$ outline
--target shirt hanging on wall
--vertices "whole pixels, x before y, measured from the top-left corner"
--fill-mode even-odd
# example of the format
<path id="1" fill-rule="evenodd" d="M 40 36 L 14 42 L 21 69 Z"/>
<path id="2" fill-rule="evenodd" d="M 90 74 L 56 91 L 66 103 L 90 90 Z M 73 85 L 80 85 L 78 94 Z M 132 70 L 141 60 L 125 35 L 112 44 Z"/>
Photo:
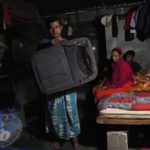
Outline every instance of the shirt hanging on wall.
<path id="1" fill-rule="evenodd" d="M 134 11 L 132 10 L 128 12 L 126 18 L 124 27 L 125 31 L 125 41 L 132 41 L 134 38 L 134 33 L 131 32 L 131 26 L 133 25 L 134 26 L 133 18 L 134 14 L 133 15 Z"/>
<path id="2" fill-rule="evenodd" d="M 118 29 L 117 20 L 117 16 L 115 15 L 113 15 L 111 20 L 112 22 L 112 37 L 117 37 L 118 35 Z"/>
<path id="3" fill-rule="evenodd" d="M 112 23 L 112 15 L 106 15 L 101 18 L 101 23 L 105 26 L 107 27 L 111 25 Z"/>

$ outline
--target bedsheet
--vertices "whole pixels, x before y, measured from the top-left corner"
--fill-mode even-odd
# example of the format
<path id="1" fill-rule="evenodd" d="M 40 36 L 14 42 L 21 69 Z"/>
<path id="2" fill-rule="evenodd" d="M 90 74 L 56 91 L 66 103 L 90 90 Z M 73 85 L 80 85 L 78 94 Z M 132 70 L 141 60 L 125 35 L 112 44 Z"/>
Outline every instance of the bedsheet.
<path id="1" fill-rule="evenodd" d="M 114 108 L 126 110 L 144 111 L 150 111 L 150 92 L 133 92 L 123 93 L 117 92 L 119 93 L 115 93 L 107 97 L 100 99 L 99 103 L 98 101 L 97 109 L 99 110 L 103 110 L 109 108 Z"/>

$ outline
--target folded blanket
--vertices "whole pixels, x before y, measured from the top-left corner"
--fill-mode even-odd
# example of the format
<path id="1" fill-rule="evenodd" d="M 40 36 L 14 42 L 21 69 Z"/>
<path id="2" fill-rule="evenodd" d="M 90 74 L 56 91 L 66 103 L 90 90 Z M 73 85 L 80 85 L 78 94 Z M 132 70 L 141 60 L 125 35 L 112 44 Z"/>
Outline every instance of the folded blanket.
<path id="1" fill-rule="evenodd" d="M 108 97 L 115 93 L 120 92 L 129 92 L 132 86 L 132 82 L 129 82 L 125 84 L 124 83 L 123 87 L 119 88 L 106 88 L 108 87 L 101 89 L 97 89 L 95 96 L 95 103 L 97 103 L 100 99 Z"/>

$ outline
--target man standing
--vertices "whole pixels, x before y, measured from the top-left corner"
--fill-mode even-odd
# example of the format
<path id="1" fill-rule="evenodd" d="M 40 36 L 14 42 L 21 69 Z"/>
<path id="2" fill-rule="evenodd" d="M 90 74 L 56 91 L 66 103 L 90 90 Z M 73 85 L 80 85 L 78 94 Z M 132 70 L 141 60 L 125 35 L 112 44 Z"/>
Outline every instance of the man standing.
<path id="1" fill-rule="evenodd" d="M 70 93 L 66 91 L 65 94 L 61 95 L 58 93 L 59 95 L 51 96 L 53 95 L 47 95 L 46 97 L 47 115 L 47 126 L 49 130 L 53 129 L 53 133 L 55 134 L 56 139 L 53 143 L 53 145 L 55 149 L 59 149 L 59 144 L 58 139 L 64 139 L 69 140 L 70 138 L 73 140 L 73 144 L 76 150 L 79 150 L 80 146 L 78 142 L 78 141 L 77 137 L 80 132 L 80 125 L 78 116 L 77 105 L 77 95 L 74 91 Z M 59 18 L 53 17 L 55 18 L 48 18 L 47 21 L 47 25 L 49 29 L 49 32 L 52 38 L 47 38 L 40 41 L 40 48 L 44 48 L 49 46 L 53 46 L 61 42 L 63 42 L 68 41 L 61 36 L 61 35 L 63 27 Z"/>

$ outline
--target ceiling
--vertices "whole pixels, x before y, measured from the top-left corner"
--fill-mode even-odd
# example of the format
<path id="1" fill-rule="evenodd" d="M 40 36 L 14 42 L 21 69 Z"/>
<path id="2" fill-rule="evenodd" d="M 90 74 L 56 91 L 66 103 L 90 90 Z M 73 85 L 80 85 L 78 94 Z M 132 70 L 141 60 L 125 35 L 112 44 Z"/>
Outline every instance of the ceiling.
<path id="1" fill-rule="evenodd" d="M 63 13 L 69 12 L 82 10 L 85 9 L 92 8 L 103 7 L 101 8 L 108 7 L 123 7 L 129 5 L 139 4 L 150 0 L 27 0 L 25 1 L 33 2 L 35 4 L 39 11 L 42 16 L 58 14 Z"/>

